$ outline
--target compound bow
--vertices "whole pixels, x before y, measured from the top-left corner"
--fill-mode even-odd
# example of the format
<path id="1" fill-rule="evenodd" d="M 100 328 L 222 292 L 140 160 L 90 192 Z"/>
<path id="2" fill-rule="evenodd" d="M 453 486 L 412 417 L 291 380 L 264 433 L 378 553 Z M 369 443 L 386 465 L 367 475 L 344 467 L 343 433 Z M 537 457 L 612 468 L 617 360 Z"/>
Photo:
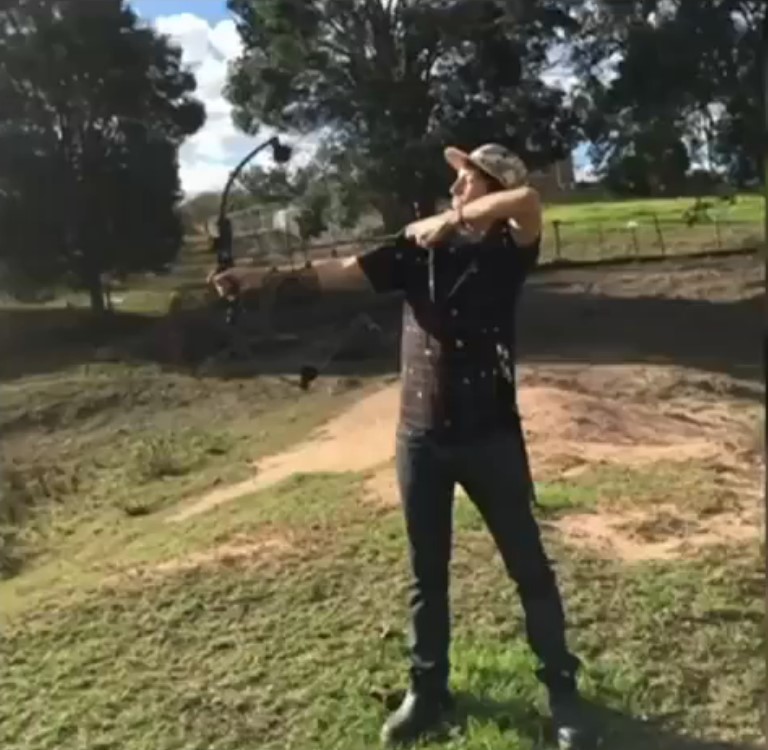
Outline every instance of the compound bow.
<path id="1" fill-rule="evenodd" d="M 272 147 L 274 161 L 278 164 L 285 164 L 290 160 L 292 153 L 291 147 L 281 142 L 278 137 L 274 136 L 248 153 L 230 173 L 226 184 L 222 193 L 217 220 L 217 234 L 212 243 L 212 250 L 216 255 L 217 263 L 216 272 L 220 273 L 234 266 L 232 225 L 228 215 L 228 204 L 231 190 L 234 182 L 248 163 L 267 147 Z M 240 310 L 239 289 L 233 288 L 225 299 L 226 307 L 225 319 L 228 326 L 233 326 L 237 321 Z"/>

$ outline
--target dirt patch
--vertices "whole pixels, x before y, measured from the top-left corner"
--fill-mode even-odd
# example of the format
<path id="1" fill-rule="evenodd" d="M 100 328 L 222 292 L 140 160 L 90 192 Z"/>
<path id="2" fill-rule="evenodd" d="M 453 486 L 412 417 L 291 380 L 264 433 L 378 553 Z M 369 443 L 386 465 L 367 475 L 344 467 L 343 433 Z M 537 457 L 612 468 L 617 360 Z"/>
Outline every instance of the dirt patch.
<path id="1" fill-rule="evenodd" d="M 689 374 L 673 368 L 662 367 L 606 366 L 574 369 L 549 367 L 521 367 L 519 405 L 534 473 L 538 481 L 573 478 L 599 464 L 616 464 L 635 468 L 665 462 L 707 461 L 736 484 L 747 463 L 754 458 L 753 422 L 742 406 L 726 399 L 717 391 L 710 400 L 708 391 L 694 398 L 695 389 L 684 385 Z M 375 471 L 366 483 L 367 496 L 389 505 L 397 502 L 396 486 L 391 467 L 386 466 Z M 650 405 L 653 394 L 666 390 L 667 402 Z M 673 393 L 678 387 L 683 394 Z"/>
<path id="2" fill-rule="evenodd" d="M 524 386 L 520 388 L 519 402 L 532 462 L 538 477 L 543 478 L 559 473 L 572 476 L 596 463 L 618 463 L 632 467 L 667 460 L 682 461 L 707 458 L 718 454 L 719 445 L 714 436 L 702 430 L 702 422 L 665 414 L 649 406 L 567 390 L 558 386 Z"/>
<path id="3" fill-rule="evenodd" d="M 740 544 L 754 542 L 759 536 L 760 526 L 755 519 L 732 513 L 719 514 L 703 521 L 687 516 L 681 516 L 674 507 L 665 511 L 656 509 L 653 513 L 643 512 L 569 514 L 549 525 L 557 530 L 566 543 L 588 549 L 602 556 L 631 563 L 654 560 L 666 560 L 683 558 L 697 549 L 720 544 Z"/>
<path id="4" fill-rule="evenodd" d="M 691 403 L 690 396 L 661 405 L 638 402 L 662 384 L 672 382 L 676 376 L 628 367 L 589 368 L 591 383 L 585 374 L 575 379 L 567 373 L 545 368 L 524 372 L 519 393 L 520 408 L 536 477 L 573 476 L 597 463 L 617 463 L 634 467 L 664 461 L 716 460 L 735 471 L 751 440 L 750 423 L 734 406 L 719 401 Z M 395 383 L 365 398 L 341 416 L 328 423 L 306 441 L 284 453 L 267 458 L 254 466 L 256 473 L 251 479 L 187 500 L 170 520 L 183 521 L 236 498 L 270 487 L 296 473 L 366 471 L 390 462 L 394 454 L 394 434 L 400 387 Z M 387 499 L 394 491 L 394 482 L 385 471 L 377 473 L 367 487 L 374 494 Z"/>
<path id="5" fill-rule="evenodd" d="M 701 300 L 716 302 L 741 300 L 753 295 L 756 289 L 762 289 L 765 267 L 756 253 L 739 256 L 689 259 L 683 258 L 671 258 L 661 263 L 626 266 L 605 266 L 598 268 L 564 269 L 552 271 L 530 279 L 528 285 L 543 287 L 560 294 L 587 293 L 598 292 L 612 297 L 635 298 L 646 296 L 655 298 Z"/>
<path id="6" fill-rule="evenodd" d="M 154 564 L 137 566 L 107 579 L 106 583 L 125 582 L 176 575 L 190 571 L 222 567 L 247 567 L 263 565 L 277 560 L 282 561 L 295 554 L 299 548 L 295 542 L 287 537 L 276 534 L 272 536 L 260 536 L 253 539 L 241 534 L 213 547 L 184 556 L 170 558 Z"/>
<path id="7" fill-rule="evenodd" d="M 364 496 L 366 500 L 382 506 L 396 506 L 399 502 L 399 496 L 395 468 L 390 463 L 379 468 L 369 475 L 364 484 Z"/>
<path id="8" fill-rule="evenodd" d="M 535 476 L 540 481 L 572 478 L 601 464 L 641 467 L 663 462 L 705 462 L 708 468 L 717 470 L 718 493 L 729 487 L 735 500 L 727 507 L 714 507 L 695 518 L 659 499 L 652 509 L 567 515 L 552 524 L 566 542 L 628 561 L 673 558 L 698 547 L 721 543 L 740 543 L 756 538 L 760 525 L 753 509 L 759 505 L 754 497 L 755 469 L 760 463 L 754 442 L 755 416 L 745 401 L 729 395 L 728 384 L 683 368 L 621 365 L 584 367 L 522 366 L 519 403 Z M 297 472 L 370 472 L 364 491 L 368 501 L 393 507 L 399 501 L 393 465 L 395 424 L 399 394 L 398 383 L 373 393 L 288 452 L 271 457 L 255 465 L 256 474 L 248 480 L 187 501 L 170 520 L 182 521 L 243 495 L 267 488 Z M 246 551 L 235 549 L 229 552 L 236 557 Z"/>
<path id="9" fill-rule="evenodd" d="M 387 461 L 393 455 L 395 420 L 399 391 L 397 384 L 379 391 L 363 399 L 345 413 L 325 425 L 306 441 L 281 454 L 269 457 L 255 465 L 256 476 L 242 482 L 215 490 L 199 498 L 192 498 L 183 503 L 181 510 L 171 517 L 171 521 L 183 521 L 229 501 L 267 488 L 299 472 L 305 473 L 350 472 L 363 471 Z"/>
<path id="10" fill-rule="evenodd" d="M 754 404 L 733 395 L 734 381 L 674 367 L 617 365 L 585 368 L 559 367 L 522 367 L 519 400 L 534 474 L 539 481 L 574 478 L 603 463 L 637 468 L 662 463 L 703 463 L 717 475 L 710 508 L 702 502 L 698 517 L 687 515 L 675 505 L 654 504 L 653 509 L 568 515 L 550 524 L 565 542 L 627 563 L 683 557 L 705 547 L 721 544 L 737 545 L 754 541 L 760 534 L 759 491 L 760 454 L 754 437 L 758 417 Z M 392 466 L 384 466 L 373 472 L 366 484 L 366 497 L 374 502 L 392 505 L 399 501 Z M 726 507 L 718 499 L 727 491 L 729 499 Z"/>

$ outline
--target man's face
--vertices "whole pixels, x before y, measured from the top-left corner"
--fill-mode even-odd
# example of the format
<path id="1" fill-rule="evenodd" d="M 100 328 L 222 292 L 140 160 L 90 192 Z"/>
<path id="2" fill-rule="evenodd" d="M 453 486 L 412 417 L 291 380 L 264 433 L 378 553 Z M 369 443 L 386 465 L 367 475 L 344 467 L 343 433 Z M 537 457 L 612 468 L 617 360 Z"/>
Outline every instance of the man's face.
<path id="1" fill-rule="evenodd" d="M 452 207 L 456 209 L 470 202 L 487 194 L 489 190 L 489 186 L 486 180 L 477 170 L 467 167 L 463 167 L 458 171 L 456 179 L 450 189 Z"/>

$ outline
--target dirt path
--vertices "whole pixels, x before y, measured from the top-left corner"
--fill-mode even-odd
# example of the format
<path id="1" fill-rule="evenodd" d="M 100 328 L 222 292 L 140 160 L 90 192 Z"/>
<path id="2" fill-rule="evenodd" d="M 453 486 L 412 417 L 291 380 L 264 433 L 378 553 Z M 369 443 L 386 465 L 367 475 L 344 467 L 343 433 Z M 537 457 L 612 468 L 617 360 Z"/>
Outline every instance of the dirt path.
<path id="1" fill-rule="evenodd" d="M 397 405 L 398 386 L 389 386 L 360 401 L 339 417 L 328 423 L 307 440 L 280 454 L 269 457 L 255 465 L 255 473 L 253 477 L 240 483 L 217 489 L 199 498 L 192 498 L 182 503 L 181 510 L 170 518 L 174 521 L 183 521 L 224 503 L 269 487 L 297 473 L 338 472 L 351 472 L 362 471 L 379 465 L 392 457 L 394 446 L 394 417 Z"/>
<path id="2" fill-rule="evenodd" d="M 749 415 L 713 390 L 699 391 L 695 375 L 677 368 L 625 366 L 581 367 L 521 367 L 520 406 L 536 479 L 571 478 L 601 463 L 636 467 L 661 462 L 706 461 L 738 476 L 754 451 Z M 298 472 L 372 472 L 366 486 L 368 498 L 386 504 L 398 502 L 393 471 L 395 421 L 400 387 L 397 383 L 373 393 L 290 450 L 255 464 L 253 478 L 185 501 L 170 521 L 185 521 L 231 500 L 266 489 Z M 628 560 L 662 558 L 678 554 L 687 546 L 751 539 L 759 532 L 759 520 L 736 509 L 728 514 L 717 514 L 701 523 L 682 516 L 668 536 L 656 540 L 641 531 L 653 519 L 644 512 L 571 514 L 555 523 L 567 540 Z M 742 494 L 747 500 L 751 489 L 742 480 Z"/>

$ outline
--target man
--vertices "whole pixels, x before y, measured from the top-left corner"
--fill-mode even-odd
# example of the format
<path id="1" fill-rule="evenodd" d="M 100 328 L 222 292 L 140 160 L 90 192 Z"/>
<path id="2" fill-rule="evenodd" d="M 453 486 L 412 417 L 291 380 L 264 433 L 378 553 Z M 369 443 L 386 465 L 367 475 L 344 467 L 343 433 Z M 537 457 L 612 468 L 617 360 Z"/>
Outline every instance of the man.
<path id="1" fill-rule="evenodd" d="M 561 749 L 583 747 L 586 741 L 576 680 L 579 662 L 566 646 L 564 615 L 556 580 L 544 551 L 532 509 L 533 489 L 516 401 L 515 368 L 515 318 L 518 298 L 525 278 L 538 260 L 542 220 L 538 193 L 527 184 L 527 172 L 521 160 L 500 145 L 487 144 L 467 154 L 455 148 L 446 149 L 445 157 L 456 171 L 450 210 L 409 225 L 395 241 L 358 257 L 319 265 L 315 270 L 321 287 L 332 289 L 368 285 L 378 292 L 402 292 L 405 298 L 402 343 L 402 395 L 396 446 L 397 474 L 408 536 L 413 583 L 410 602 L 412 627 L 410 687 L 402 703 L 382 728 L 384 744 L 407 743 L 437 728 L 449 716 L 453 704 L 449 688 L 449 566 L 455 484 L 462 485 L 483 516 L 522 599 L 528 640 L 540 663 L 539 678 L 548 689 L 553 720 Z M 234 284 L 243 287 L 259 283 L 259 273 L 238 269 L 213 278 L 222 295 Z"/>

